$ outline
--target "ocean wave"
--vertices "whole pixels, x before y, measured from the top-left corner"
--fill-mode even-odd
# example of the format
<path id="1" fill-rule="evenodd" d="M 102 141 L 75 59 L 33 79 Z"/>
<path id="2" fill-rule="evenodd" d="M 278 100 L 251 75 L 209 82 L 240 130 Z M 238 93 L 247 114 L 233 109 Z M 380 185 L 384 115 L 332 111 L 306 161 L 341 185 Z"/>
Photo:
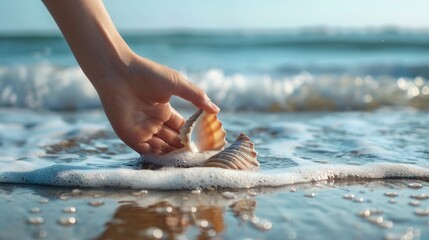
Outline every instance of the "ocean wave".
<path id="1" fill-rule="evenodd" d="M 62 110 L 71 110 L 100 107 L 100 103 L 95 90 L 82 71 L 77 67 L 62 68 L 48 63 L 33 65 L 7 66 L 0 66 L 0 106 L 5 107 L 15 107 L 37 109 Z"/>
<path id="2" fill-rule="evenodd" d="M 258 74 L 226 73 L 221 69 L 210 69 L 202 72 L 182 72 L 186 77 L 205 90 L 211 99 L 219 105 L 223 110 L 234 111 L 333 111 L 356 110 L 370 110 L 382 107 L 413 107 L 419 109 L 429 109 L 429 83 L 424 77 L 395 77 L 387 75 L 365 75 L 361 76 L 356 74 L 313 74 L 306 72 L 285 75 L 273 74 Z M 55 110 L 75 110 L 93 108 L 100 108 L 100 103 L 96 92 L 79 67 L 62 68 L 48 63 L 33 65 L 9 66 L 0 66 L 0 107 L 12 107 Z M 189 108 L 190 104 L 174 97 L 172 101 L 174 106 L 180 108 Z"/>

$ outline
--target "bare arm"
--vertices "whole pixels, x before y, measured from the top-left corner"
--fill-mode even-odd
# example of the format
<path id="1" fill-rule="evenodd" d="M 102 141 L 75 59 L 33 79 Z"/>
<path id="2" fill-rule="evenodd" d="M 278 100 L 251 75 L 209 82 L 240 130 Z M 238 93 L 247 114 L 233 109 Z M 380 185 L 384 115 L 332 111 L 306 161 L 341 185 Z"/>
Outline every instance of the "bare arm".
<path id="1" fill-rule="evenodd" d="M 220 109 L 210 101 L 205 92 L 186 80 L 176 71 L 135 54 L 124 41 L 114 26 L 101 0 L 43 0 L 61 30 L 82 69 L 97 91 L 106 114 L 113 128 L 119 137 L 128 145 L 140 154 L 147 153 L 163 154 L 182 146 L 177 133 L 185 120 L 169 104 L 171 96 L 176 95 L 189 101 L 199 108 L 211 113 L 217 113 Z"/>

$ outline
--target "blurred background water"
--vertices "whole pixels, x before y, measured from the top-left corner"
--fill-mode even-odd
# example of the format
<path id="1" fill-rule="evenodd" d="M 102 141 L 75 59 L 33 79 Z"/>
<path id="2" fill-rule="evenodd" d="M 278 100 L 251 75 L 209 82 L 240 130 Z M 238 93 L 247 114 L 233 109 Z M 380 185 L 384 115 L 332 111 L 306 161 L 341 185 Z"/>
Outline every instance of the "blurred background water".
<path id="1" fill-rule="evenodd" d="M 187 78 L 206 90 L 211 98 L 225 110 L 290 111 L 337 110 L 368 110 L 388 106 L 413 107 L 426 110 L 429 106 L 429 86 L 427 82 L 429 55 L 428 33 L 424 31 L 409 31 L 398 29 L 348 30 L 310 29 L 308 30 L 267 32 L 215 31 L 184 31 L 125 33 L 124 38 L 137 53 L 181 71 Z M 0 105 L 5 106 L 59 110 L 68 110 L 100 107 L 97 95 L 76 63 L 65 41 L 60 36 L 42 35 L 0 36 Z M 175 102 L 177 107 L 190 107 L 181 102 Z"/>
<path id="2" fill-rule="evenodd" d="M 141 55 L 178 70 L 188 78 L 207 91 L 210 97 L 225 110 L 290 111 L 336 110 L 369 110 L 386 106 L 412 107 L 422 109 L 429 108 L 428 64 L 429 60 L 429 42 L 428 18 L 423 10 L 426 4 L 417 0 L 411 4 L 400 1 L 379 0 L 370 4 L 354 4 L 336 0 L 322 4 L 312 0 L 309 8 L 297 1 L 287 2 L 272 0 L 266 3 L 238 1 L 223 8 L 222 2 L 201 3 L 193 1 L 183 5 L 168 0 L 162 4 L 132 1 L 122 4 L 112 1 L 105 1 L 115 23 L 132 49 Z M 0 106 L 65 110 L 100 107 L 96 94 L 79 68 L 67 45 L 42 3 L 19 0 L 5 4 L 0 13 Z M 183 108 L 190 106 L 184 103 L 174 99 L 175 106 Z M 394 4 L 394 8 L 385 13 L 385 6 Z M 31 13 L 25 9 L 32 9 Z"/>

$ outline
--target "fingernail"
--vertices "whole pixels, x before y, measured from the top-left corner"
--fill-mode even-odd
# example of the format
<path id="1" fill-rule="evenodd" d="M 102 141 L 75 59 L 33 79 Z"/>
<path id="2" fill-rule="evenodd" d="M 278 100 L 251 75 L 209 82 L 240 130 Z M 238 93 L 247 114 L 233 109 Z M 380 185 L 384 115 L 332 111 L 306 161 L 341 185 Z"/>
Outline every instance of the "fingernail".
<path id="1" fill-rule="evenodd" d="M 212 108 L 217 112 L 221 111 L 220 110 L 220 109 L 217 105 L 212 102 L 211 105 Z"/>

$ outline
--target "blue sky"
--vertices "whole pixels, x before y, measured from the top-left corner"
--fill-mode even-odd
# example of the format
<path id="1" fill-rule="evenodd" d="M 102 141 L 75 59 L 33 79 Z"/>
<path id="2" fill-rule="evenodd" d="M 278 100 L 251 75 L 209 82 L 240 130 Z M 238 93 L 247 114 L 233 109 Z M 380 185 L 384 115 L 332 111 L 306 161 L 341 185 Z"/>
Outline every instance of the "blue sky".
<path id="1" fill-rule="evenodd" d="M 311 27 L 318 26 L 346 28 L 351 27 L 355 28 L 393 26 L 405 28 L 420 28 L 429 29 L 429 0 L 368 0 L 364 1 L 348 0 L 215 0 L 188 0 L 184 1 L 174 0 L 160 0 L 156 1 L 136 0 L 104 0 L 105 4 L 109 11 L 117 27 L 121 30 L 168 29 L 186 28 L 197 29 L 266 29 Z M 11 32 L 23 32 L 27 31 L 38 32 L 53 32 L 58 31 L 56 25 L 40 0 L 12 0 L 8 1 L 2 1 L 0 9 L 0 33 Z"/>

